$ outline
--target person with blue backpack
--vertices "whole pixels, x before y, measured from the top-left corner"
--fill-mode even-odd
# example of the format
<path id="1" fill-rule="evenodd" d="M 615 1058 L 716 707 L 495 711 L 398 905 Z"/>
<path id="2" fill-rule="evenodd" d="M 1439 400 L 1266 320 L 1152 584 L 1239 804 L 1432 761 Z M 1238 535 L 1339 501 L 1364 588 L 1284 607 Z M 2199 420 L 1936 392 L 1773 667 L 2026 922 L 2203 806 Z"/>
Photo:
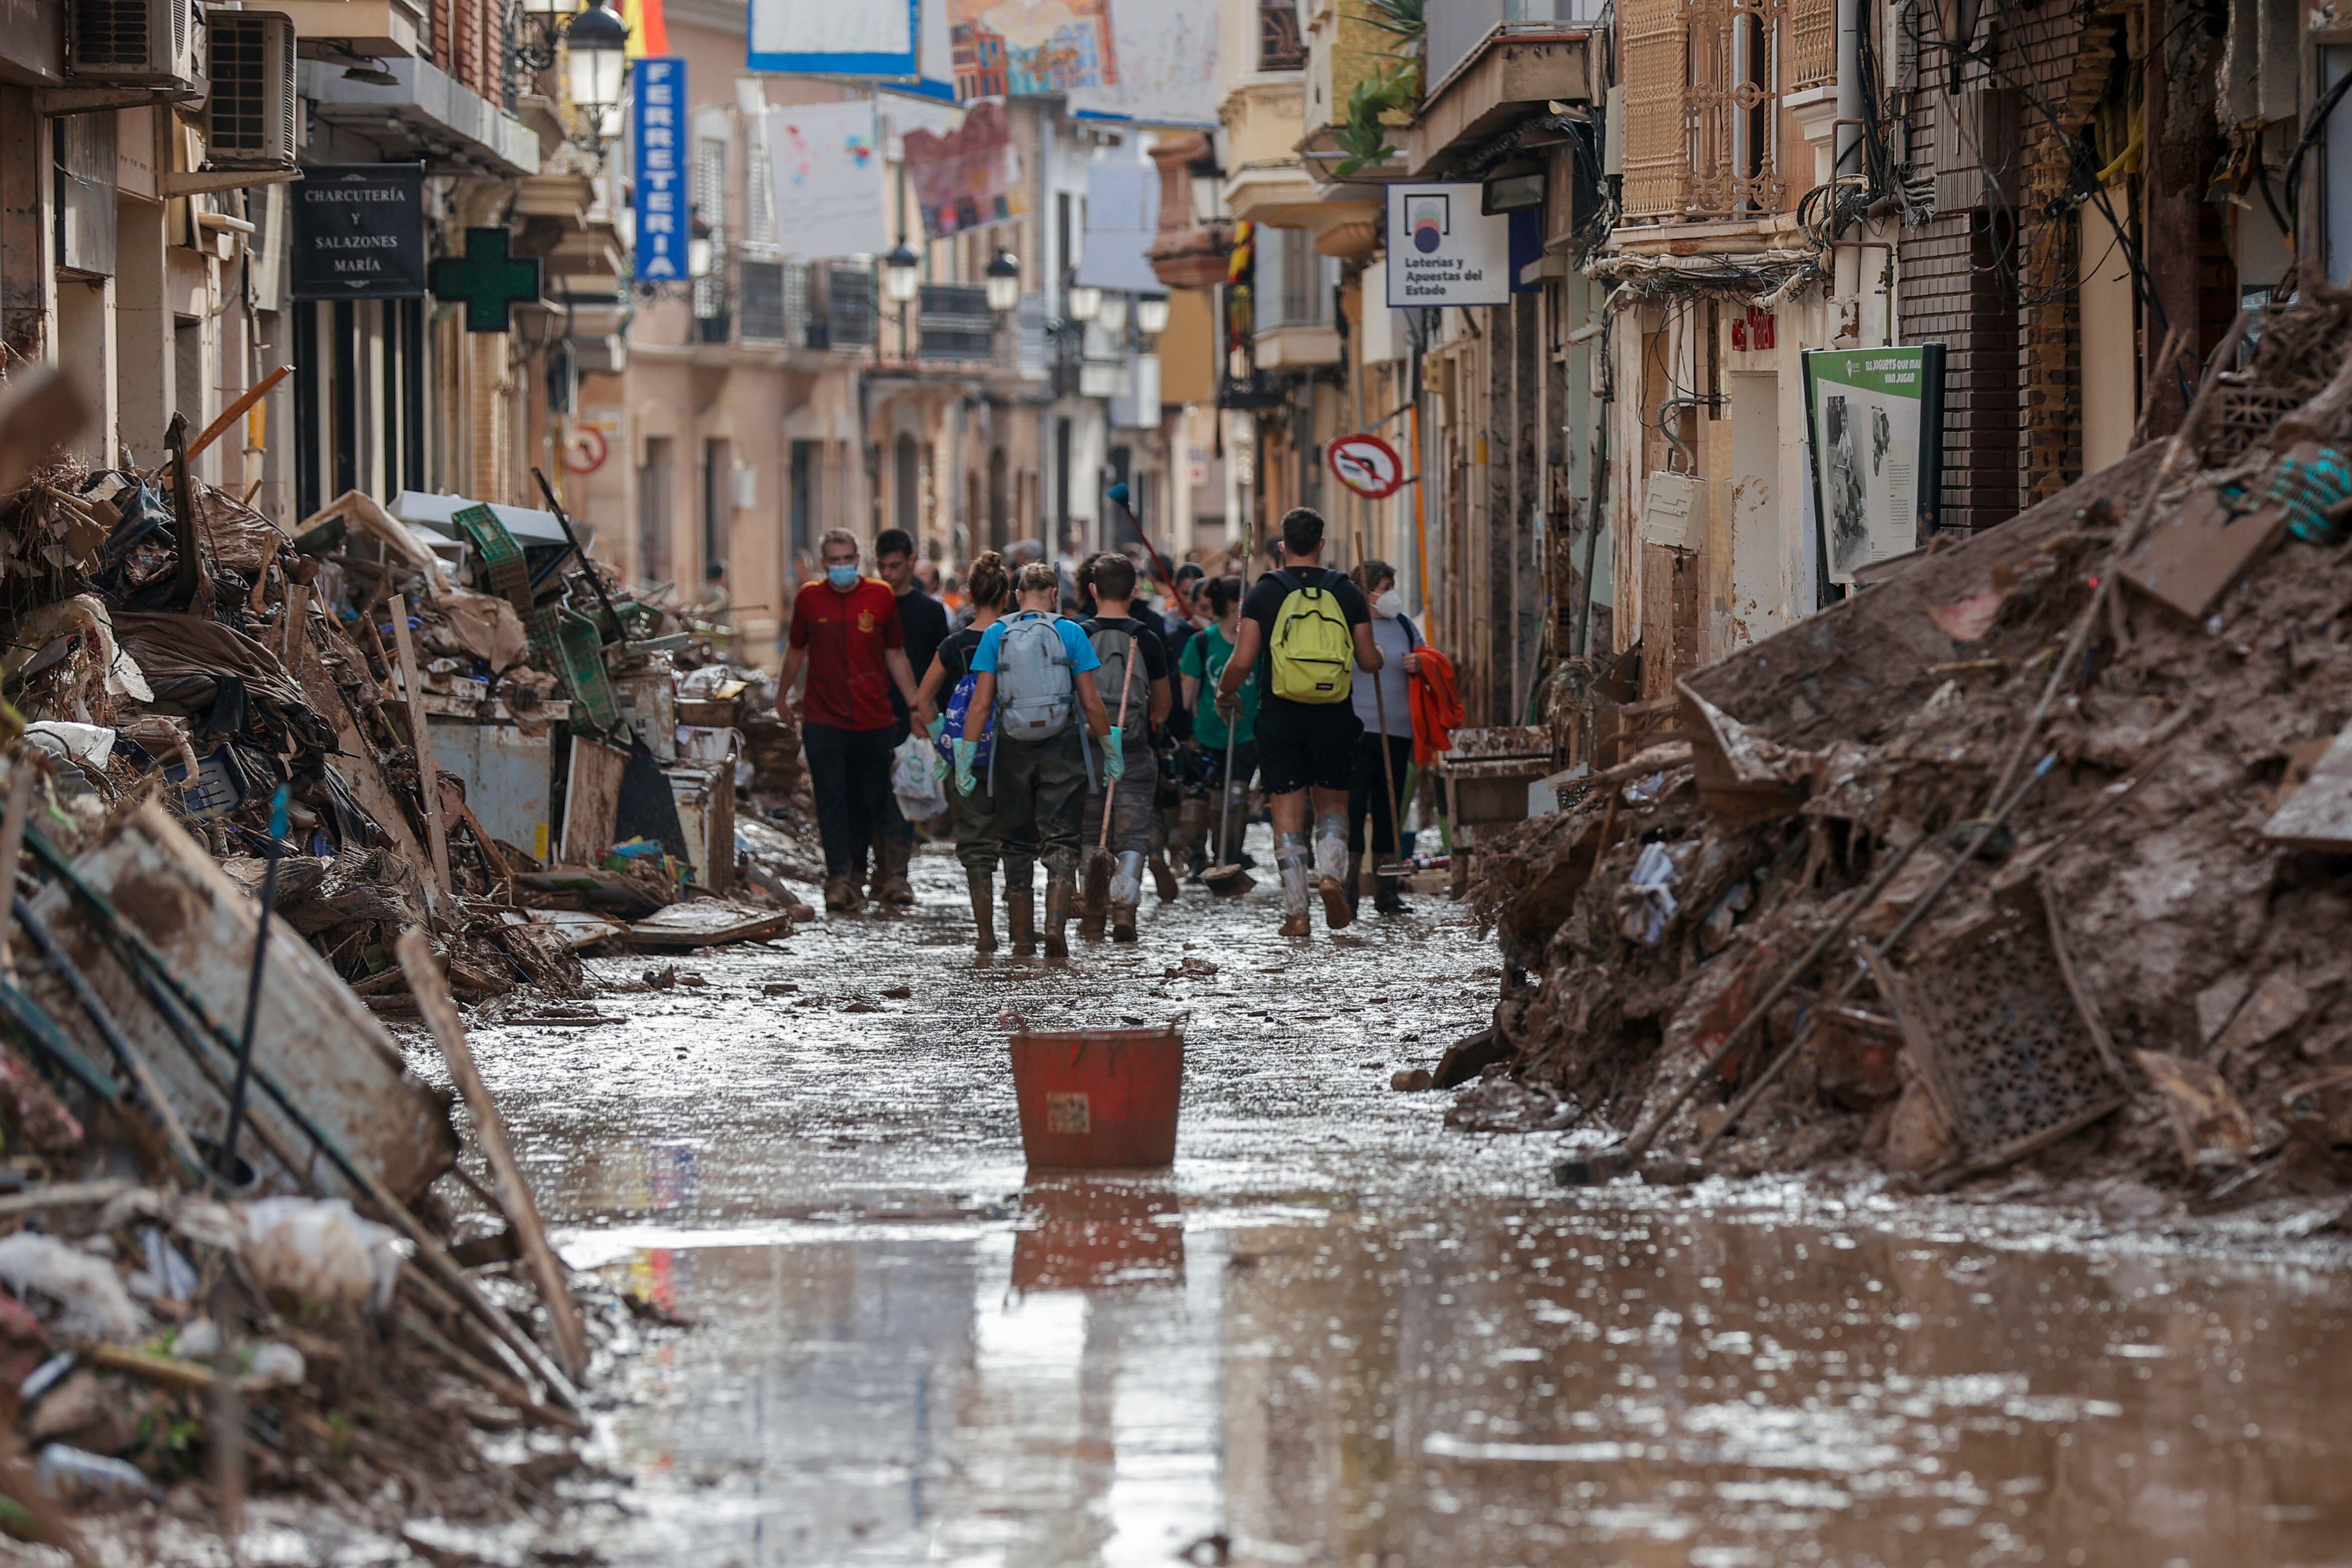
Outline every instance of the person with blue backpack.
<path id="1" fill-rule="evenodd" d="M 1273 814 L 1286 936 L 1309 936 L 1310 867 L 1331 930 L 1348 925 L 1355 915 L 1347 897 L 1347 806 L 1362 727 L 1351 702 L 1355 669 L 1376 675 L 1385 662 L 1371 631 L 1371 609 L 1361 590 L 1342 572 L 1321 566 L 1326 521 L 1311 508 L 1295 507 L 1281 519 L 1282 568 L 1259 579 L 1243 602 L 1236 645 L 1217 683 L 1216 710 L 1230 722 L 1238 716 L 1243 682 L 1257 681 L 1260 701 L 1255 725 L 1261 781 Z M 1315 837 L 1310 862 L 1308 841 L 1310 797 Z"/>
<path id="2" fill-rule="evenodd" d="M 1007 880 L 1006 908 L 1016 956 L 1034 954 L 1037 939 L 1033 883 L 1034 858 L 1042 852 L 1047 869 L 1045 952 L 1049 958 L 1067 957 L 1066 927 L 1075 905 L 1083 810 L 1091 772 L 1087 737 L 1098 742 L 1104 777 L 1113 786 L 1124 776 L 1123 738 L 1108 716 L 1095 681 L 1076 678 L 1095 671 L 1100 661 L 1083 626 L 1055 615 L 1062 595 L 1053 567 L 1037 562 L 1024 566 L 1012 581 L 1015 610 L 986 629 L 972 655 L 973 688 L 966 709 L 964 736 L 952 741 L 956 789 L 967 795 L 982 787 L 977 736 L 992 741 L 984 783 L 994 803 Z"/>
<path id="3" fill-rule="evenodd" d="M 971 735 L 974 747 L 974 775 L 986 768 L 992 754 L 991 735 L 968 729 L 969 706 L 978 677 L 971 664 L 984 635 L 1009 610 L 1010 578 L 1002 555 L 991 550 L 974 559 L 967 570 L 971 623 L 942 640 L 918 691 L 915 722 L 930 733 L 942 758 L 952 767 L 956 742 Z M 975 927 L 975 950 L 983 955 L 997 951 L 993 917 L 993 878 L 1005 847 L 993 796 L 984 786 L 950 791 L 957 853 L 966 871 Z M 1030 843 L 1026 854 L 1034 859 L 1034 844 Z"/>

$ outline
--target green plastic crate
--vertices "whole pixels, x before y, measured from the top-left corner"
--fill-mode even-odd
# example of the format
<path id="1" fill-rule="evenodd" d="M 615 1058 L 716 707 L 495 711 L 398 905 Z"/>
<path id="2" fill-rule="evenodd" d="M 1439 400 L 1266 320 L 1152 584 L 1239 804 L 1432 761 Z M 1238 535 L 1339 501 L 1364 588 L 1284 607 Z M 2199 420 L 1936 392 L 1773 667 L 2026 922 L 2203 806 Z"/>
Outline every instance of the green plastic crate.
<path id="1" fill-rule="evenodd" d="M 594 621 L 558 603 L 542 608 L 531 621 L 534 643 L 549 667 L 562 680 L 573 704 L 572 727 L 625 737 L 617 696 L 603 660 L 603 637 Z"/>
<path id="2" fill-rule="evenodd" d="M 514 607 L 519 615 L 529 621 L 533 613 L 532 592 L 523 549 L 487 505 L 477 505 L 458 510 L 452 520 L 464 529 L 481 560 L 495 591 Z"/>

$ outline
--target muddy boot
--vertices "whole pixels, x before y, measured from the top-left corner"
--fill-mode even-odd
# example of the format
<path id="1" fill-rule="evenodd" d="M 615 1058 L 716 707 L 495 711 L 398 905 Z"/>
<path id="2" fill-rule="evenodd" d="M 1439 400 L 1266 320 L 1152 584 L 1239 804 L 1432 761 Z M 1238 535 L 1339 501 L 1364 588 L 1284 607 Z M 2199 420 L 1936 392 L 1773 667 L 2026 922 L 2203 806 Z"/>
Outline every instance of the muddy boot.
<path id="1" fill-rule="evenodd" d="M 991 954 L 998 950 L 993 924 L 993 873 L 988 870 L 967 868 L 968 883 L 975 930 L 974 948 L 978 954 Z"/>
<path id="2" fill-rule="evenodd" d="M 1354 920 L 1353 900 L 1349 896 L 1346 880 L 1349 858 L 1346 848 L 1344 820 L 1339 813 L 1328 813 L 1319 819 L 1315 854 L 1317 883 L 1325 910 L 1327 927 L 1334 931 L 1345 927 Z"/>
<path id="3" fill-rule="evenodd" d="M 1118 855 L 1116 872 L 1109 883 L 1108 898 L 1112 936 L 1115 942 L 1130 943 L 1137 940 L 1137 914 L 1142 893 L 1141 879 L 1146 857 L 1142 852 L 1126 851 Z"/>
<path id="4" fill-rule="evenodd" d="M 1068 956 L 1066 930 L 1076 895 L 1075 877 L 1067 873 L 1049 874 L 1046 895 L 1045 939 L 1044 947 L 1045 956 L 1051 959 L 1066 959 Z"/>
<path id="5" fill-rule="evenodd" d="M 1037 952 L 1034 888 L 1008 886 L 1005 896 L 1007 920 L 1014 956 L 1032 956 Z"/>
<path id="6" fill-rule="evenodd" d="M 1400 874 L 1376 874 L 1375 909 L 1378 913 L 1386 915 L 1402 915 L 1410 913 L 1410 906 L 1405 904 L 1401 894 L 1403 879 Z"/>
<path id="7" fill-rule="evenodd" d="M 1276 855 L 1284 915 L 1279 934 L 1285 937 L 1310 936 L 1308 855 L 1304 833 L 1285 833 L 1277 835 Z"/>
<path id="8" fill-rule="evenodd" d="M 912 841 L 901 842 L 891 839 L 886 834 L 880 848 L 877 874 L 873 883 L 873 896 L 881 904 L 894 907 L 910 907 L 917 902 L 908 875 L 913 848 Z"/>
<path id="9" fill-rule="evenodd" d="M 1179 883 L 1164 850 L 1153 850 L 1148 861 L 1156 895 L 1163 903 L 1173 903 L 1178 899 L 1180 892 Z"/>
<path id="10" fill-rule="evenodd" d="M 1085 862 L 1081 880 L 1081 894 L 1078 904 L 1078 932 L 1082 938 L 1097 941 L 1102 937 L 1112 873 L 1111 857 L 1105 852 L 1090 848 L 1085 852 Z"/>
<path id="11" fill-rule="evenodd" d="M 853 876 L 837 876 L 828 880 L 824 886 L 824 901 L 827 911 L 852 915 L 863 908 L 864 899 Z"/>

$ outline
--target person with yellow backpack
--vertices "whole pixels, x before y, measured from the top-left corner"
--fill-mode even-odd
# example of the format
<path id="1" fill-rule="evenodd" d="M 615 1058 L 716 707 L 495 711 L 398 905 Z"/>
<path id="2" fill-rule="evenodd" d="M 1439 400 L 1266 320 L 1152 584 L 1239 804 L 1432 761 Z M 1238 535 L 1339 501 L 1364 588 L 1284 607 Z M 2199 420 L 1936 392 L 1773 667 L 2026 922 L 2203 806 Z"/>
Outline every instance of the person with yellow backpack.
<path id="1" fill-rule="evenodd" d="M 1281 519 L 1282 567 L 1260 578 L 1244 601 L 1234 651 L 1217 684 L 1216 710 L 1230 722 L 1239 713 L 1243 681 L 1257 681 L 1260 700 L 1255 720 L 1260 780 L 1272 810 L 1284 915 L 1282 935 L 1305 936 L 1310 933 L 1309 805 L 1313 810 L 1312 883 L 1322 898 L 1328 928 L 1341 929 L 1354 919 L 1346 894 L 1348 794 L 1362 728 L 1350 699 L 1354 672 L 1378 673 L 1384 662 L 1372 634 L 1370 606 L 1360 588 L 1342 572 L 1320 566 L 1326 521 L 1314 510 L 1298 507 Z"/>

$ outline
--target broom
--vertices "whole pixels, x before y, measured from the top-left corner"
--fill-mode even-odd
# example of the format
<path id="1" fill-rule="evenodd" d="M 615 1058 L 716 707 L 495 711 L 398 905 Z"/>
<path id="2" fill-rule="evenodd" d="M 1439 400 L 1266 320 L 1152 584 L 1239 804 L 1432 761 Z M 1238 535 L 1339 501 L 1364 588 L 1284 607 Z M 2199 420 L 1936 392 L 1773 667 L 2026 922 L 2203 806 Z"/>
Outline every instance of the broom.
<path id="1" fill-rule="evenodd" d="M 1084 878 L 1082 925 L 1088 936 L 1098 936 L 1107 912 L 1108 887 L 1112 867 L 1107 846 L 1114 817 L 1116 784 L 1105 773 L 1102 821 L 1098 842 L 1089 856 Z M 1135 655 L 1132 639 L 1128 664 L 1124 666 L 1117 727 L 1121 732 L 1123 745 L 1132 685 L 1131 676 Z"/>
<path id="2" fill-rule="evenodd" d="M 1233 767 L 1238 726 L 1237 722 L 1228 725 L 1228 741 L 1225 752 L 1225 767 L 1219 782 L 1223 800 L 1220 813 L 1219 847 L 1226 853 L 1234 853 L 1230 823 L 1233 797 Z M 1213 894 L 1222 896 L 1241 896 L 1255 887 L 1255 878 L 1235 861 L 1212 867 L 1203 873 L 1203 883 Z"/>

